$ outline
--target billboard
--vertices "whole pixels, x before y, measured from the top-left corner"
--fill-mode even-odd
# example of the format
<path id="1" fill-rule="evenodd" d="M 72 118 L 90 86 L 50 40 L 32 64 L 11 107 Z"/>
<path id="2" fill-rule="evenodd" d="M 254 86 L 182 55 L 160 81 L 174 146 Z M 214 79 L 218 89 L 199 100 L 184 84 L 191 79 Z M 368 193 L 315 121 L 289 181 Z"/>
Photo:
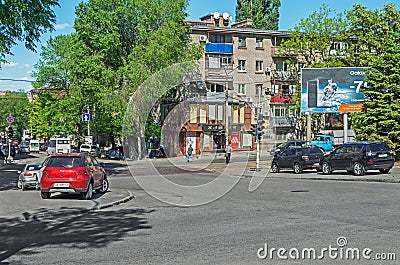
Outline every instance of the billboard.
<path id="1" fill-rule="evenodd" d="M 367 98 L 362 91 L 362 88 L 367 86 L 365 71 L 366 67 L 339 67 L 335 68 L 303 68 L 301 71 L 301 112 L 320 112 L 324 113 L 329 112 L 358 112 L 362 110 L 362 102 Z"/>

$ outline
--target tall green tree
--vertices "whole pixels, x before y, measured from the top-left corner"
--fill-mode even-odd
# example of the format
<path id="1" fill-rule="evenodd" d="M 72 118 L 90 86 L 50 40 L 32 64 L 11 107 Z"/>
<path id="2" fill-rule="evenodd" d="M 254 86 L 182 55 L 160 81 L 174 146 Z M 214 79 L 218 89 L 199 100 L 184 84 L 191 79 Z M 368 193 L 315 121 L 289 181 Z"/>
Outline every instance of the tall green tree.
<path id="1" fill-rule="evenodd" d="M 40 35 L 46 32 L 54 29 L 53 25 L 56 21 L 56 17 L 52 8 L 59 6 L 58 0 L 32 0 L 28 1 L 24 0 L 5 0 L 0 2 L 0 23 L 1 27 L 0 34 L 0 69 L 1 67 L 1 63 L 5 62 L 5 55 L 12 55 L 11 48 L 16 45 L 19 40 L 24 43 L 26 48 L 33 51 L 36 51 L 36 43 L 39 39 Z"/>
<path id="2" fill-rule="evenodd" d="M 400 44 L 400 13 L 393 4 L 387 4 L 382 9 L 374 10 L 370 10 L 361 5 L 356 5 L 348 13 L 348 18 L 351 23 L 351 30 L 348 34 L 356 37 L 353 45 L 354 57 L 362 66 L 368 66 L 367 75 L 368 87 L 363 88 L 363 92 L 369 99 L 364 102 L 364 107 L 363 112 L 352 115 L 355 130 L 359 139 L 368 140 L 385 140 L 400 153 Z"/>
<path id="3" fill-rule="evenodd" d="M 70 128 L 77 128 L 78 134 L 83 135 L 85 131 L 80 120 L 80 114 L 90 109 L 93 119 L 91 126 L 91 130 L 94 135 L 122 135 L 122 123 L 129 98 L 139 85 L 154 73 L 165 67 L 178 62 L 201 58 L 201 46 L 192 44 L 186 37 L 187 29 L 182 23 L 186 16 L 185 9 L 187 5 L 187 0 L 119 0 L 110 2 L 105 0 L 90 0 L 76 7 L 75 33 L 65 38 L 49 43 L 49 54 L 42 57 L 43 61 L 37 67 L 38 87 L 45 85 L 53 88 L 62 90 L 66 97 L 59 97 L 56 104 L 52 94 L 46 93 L 45 104 L 54 101 L 51 105 L 66 108 L 69 103 L 75 106 L 73 110 L 67 109 L 79 120 L 74 120 L 75 125 Z M 46 115 L 51 119 L 52 115 Z M 60 117 L 66 119 L 69 117 Z"/>
<path id="4" fill-rule="evenodd" d="M 22 91 L 18 91 L 16 92 L 10 92 L 0 97 L 0 106 L 1 104 L 0 113 L 0 132 L 5 132 L 5 128 L 9 126 L 9 123 L 7 123 L 6 118 L 10 116 L 14 117 L 14 121 L 11 125 L 14 130 L 16 139 L 20 139 L 22 135 L 22 131 L 25 129 L 29 129 L 29 113 L 27 109 L 29 102 L 26 93 Z"/>
<path id="5" fill-rule="evenodd" d="M 279 8 L 281 4 L 280 0 L 237 0 L 236 10 L 236 20 L 237 22 L 249 19 L 253 21 L 252 27 L 254 28 L 268 30 L 278 30 L 279 22 Z"/>

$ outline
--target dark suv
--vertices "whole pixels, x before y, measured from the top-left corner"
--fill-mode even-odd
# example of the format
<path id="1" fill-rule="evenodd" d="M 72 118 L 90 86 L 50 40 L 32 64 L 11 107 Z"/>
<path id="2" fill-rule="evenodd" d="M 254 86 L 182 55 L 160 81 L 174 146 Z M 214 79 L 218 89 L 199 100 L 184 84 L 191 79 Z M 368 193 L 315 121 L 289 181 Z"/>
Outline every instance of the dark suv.
<path id="1" fill-rule="evenodd" d="M 282 143 L 276 146 L 274 150 L 273 148 L 270 152 L 272 156 L 273 155 L 278 154 L 282 152 L 288 148 L 295 147 L 301 147 L 307 144 L 306 143 L 306 142 L 302 140 L 289 140 L 289 141 Z"/>
<path id="2" fill-rule="evenodd" d="M 320 168 L 323 174 L 329 174 L 334 170 L 344 170 L 357 176 L 361 176 L 368 170 L 378 170 L 382 173 L 388 173 L 394 164 L 394 156 L 392 151 L 388 147 L 386 143 L 382 141 L 365 141 L 361 142 L 351 142 L 343 144 L 338 147 L 333 151 L 322 159 L 320 163 Z"/>
<path id="3" fill-rule="evenodd" d="M 94 190 L 98 193 L 105 193 L 108 189 L 109 185 L 104 168 L 103 164 L 96 162 L 98 161 L 89 154 L 75 153 L 73 154 L 56 154 L 52 155 L 45 160 L 43 164 L 44 169 L 42 174 L 41 183 L 41 196 L 44 200 L 50 198 L 51 194 L 56 192 L 67 193 L 79 193 L 83 199 L 92 199 L 93 191 Z"/>
<path id="4" fill-rule="evenodd" d="M 318 168 L 320 159 L 322 159 L 324 155 L 323 151 L 317 147 L 291 147 L 293 148 L 288 148 L 279 153 L 275 154 L 271 166 L 271 172 L 275 173 L 280 171 L 280 168 L 289 168 L 293 169 L 296 174 L 302 173 L 303 170 L 306 169 Z"/>

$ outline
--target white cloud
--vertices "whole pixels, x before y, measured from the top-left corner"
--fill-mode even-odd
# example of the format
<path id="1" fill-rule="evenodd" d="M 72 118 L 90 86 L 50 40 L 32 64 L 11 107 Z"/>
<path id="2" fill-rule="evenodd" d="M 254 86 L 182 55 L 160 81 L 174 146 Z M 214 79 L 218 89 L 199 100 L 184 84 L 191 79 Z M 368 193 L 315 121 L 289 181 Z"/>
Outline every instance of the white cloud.
<path id="1" fill-rule="evenodd" d="M 67 23 L 63 23 L 65 24 L 59 24 L 55 25 L 55 30 L 61 30 L 66 28 L 71 27 L 71 25 Z"/>
<path id="2" fill-rule="evenodd" d="M 4 64 L 3 63 L 2 67 L 7 68 L 12 68 L 25 69 L 30 67 L 30 65 L 28 64 L 23 64 L 16 62 L 8 62 Z"/>

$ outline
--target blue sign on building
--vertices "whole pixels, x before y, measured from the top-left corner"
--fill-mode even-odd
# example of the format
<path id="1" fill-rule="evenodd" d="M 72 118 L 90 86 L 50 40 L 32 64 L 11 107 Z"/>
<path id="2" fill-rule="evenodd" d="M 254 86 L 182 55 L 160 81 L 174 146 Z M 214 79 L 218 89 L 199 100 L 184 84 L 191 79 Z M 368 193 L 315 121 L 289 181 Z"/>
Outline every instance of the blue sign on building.
<path id="1" fill-rule="evenodd" d="M 82 120 L 83 122 L 87 122 L 90 121 L 90 113 L 85 113 L 83 114 L 82 115 Z"/>

